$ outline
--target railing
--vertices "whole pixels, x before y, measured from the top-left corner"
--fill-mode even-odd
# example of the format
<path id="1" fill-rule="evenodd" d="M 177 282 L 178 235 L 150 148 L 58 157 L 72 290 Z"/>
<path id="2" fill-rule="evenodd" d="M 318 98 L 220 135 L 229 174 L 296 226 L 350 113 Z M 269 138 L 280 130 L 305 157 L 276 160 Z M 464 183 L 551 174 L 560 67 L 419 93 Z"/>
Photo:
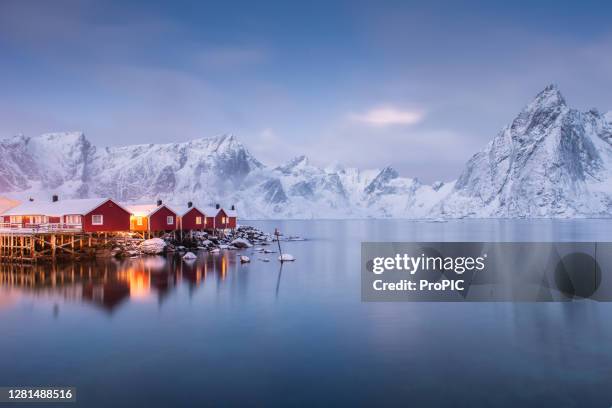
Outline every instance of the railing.
<path id="1" fill-rule="evenodd" d="M 82 231 L 82 224 L 53 223 L 30 224 L 26 223 L 0 223 L 0 231 L 3 232 L 26 233 L 36 233 L 59 232 L 77 232 Z"/>

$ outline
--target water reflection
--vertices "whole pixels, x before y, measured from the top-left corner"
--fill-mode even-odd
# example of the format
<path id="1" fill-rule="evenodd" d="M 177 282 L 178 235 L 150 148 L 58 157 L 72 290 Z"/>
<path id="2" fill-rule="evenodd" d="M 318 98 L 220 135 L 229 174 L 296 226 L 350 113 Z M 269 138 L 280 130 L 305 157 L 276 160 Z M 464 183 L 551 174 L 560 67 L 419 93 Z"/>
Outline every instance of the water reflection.
<path id="1" fill-rule="evenodd" d="M 226 251 L 218 254 L 200 253 L 197 259 L 185 261 L 179 255 L 166 257 L 154 256 L 122 260 L 110 259 L 100 259 L 95 261 L 74 263 L 29 265 L 0 264 L 0 288 L 2 292 L 0 308 L 8 308 L 23 296 L 45 297 L 65 301 L 89 303 L 109 313 L 113 313 L 128 301 L 145 301 L 154 299 L 161 305 L 168 296 L 182 284 L 186 285 L 190 296 L 208 281 L 224 282 L 227 278 L 229 269 L 237 265 L 235 252 Z"/>

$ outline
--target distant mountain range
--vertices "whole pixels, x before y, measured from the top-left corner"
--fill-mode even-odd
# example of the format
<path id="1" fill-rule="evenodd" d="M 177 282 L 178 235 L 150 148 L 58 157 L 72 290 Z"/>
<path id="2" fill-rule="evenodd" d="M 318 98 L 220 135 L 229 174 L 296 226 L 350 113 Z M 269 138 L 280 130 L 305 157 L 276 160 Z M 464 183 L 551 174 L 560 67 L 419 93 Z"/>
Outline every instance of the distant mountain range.
<path id="1" fill-rule="evenodd" d="M 0 192 L 10 197 L 45 199 L 56 193 L 64 197 L 114 197 L 122 201 L 142 201 L 160 198 L 171 203 L 184 204 L 188 201 L 210 205 L 218 202 L 227 205 L 235 204 L 242 218 L 343 218 L 507 217 L 608 217 L 612 215 L 612 113 L 602 114 L 595 110 L 584 112 L 569 108 L 556 86 L 548 86 L 505 128 L 485 148 L 471 157 L 457 181 L 429 185 L 412 178 L 401 177 L 394 168 L 363 170 L 338 166 L 323 168 L 312 165 L 305 156 L 296 157 L 282 166 L 272 167 L 262 164 L 234 136 L 228 135 L 179 143 L 138 145 L 102 148 L 92 145 L 81 132 L 53 133 L 33 137 L 17 136 L 0 141 Z"/>

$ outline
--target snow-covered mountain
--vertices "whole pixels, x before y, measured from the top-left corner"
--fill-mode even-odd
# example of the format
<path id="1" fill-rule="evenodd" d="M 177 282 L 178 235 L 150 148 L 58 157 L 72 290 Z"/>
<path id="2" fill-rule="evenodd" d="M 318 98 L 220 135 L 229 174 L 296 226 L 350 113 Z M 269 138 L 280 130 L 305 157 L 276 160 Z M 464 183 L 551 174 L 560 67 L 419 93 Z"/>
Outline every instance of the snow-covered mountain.
<path id="1" fill-rule="evenodd" d="M 453 191 L 431 211 L 445 216 L 510 217 L 547 217 L 610 216 L 612 212 L 612 122 L 594 109 L 583 112 L 570 108 L 556 86 L 552 85 L 546 88 L 506 127 L 483 150 L 472 157 L 456 182 Z"/>
<path id="2" fill-rule="evenodd" d="M 208 205 L 219 202 L 225 205 L 236 204 L 243 218 L 331 218 L 386 217 L 418 218 L 425 217 L 544 217 L 609 216 L 612 212 L 612 112 L 604 115 L 594 110 L 582 112 L 569 108 L 556 86 L 549 86 L 543 91 L 481 151 L 473 156 L 456 182 L 425 184 L 416 179 L 401 176 L 392 168 L 365 170 L 334 165 L 323 168 L 314 165 L 303 155 L 277 167 L 266 166 L 256 159 L 234 136 L 228 135 L 179 143 L 99 148 L 91 144 L 82 133 L 55 133 L 32 137 L 18 136 L 0 141 L 0 152 L 4 159 L 0 166 L 0 192 L 10 197 L 45 199 L 56 193 L 64 197 L 110 196 L 122 201 L 163 200 L 181 205 L 189 201 Z"/>

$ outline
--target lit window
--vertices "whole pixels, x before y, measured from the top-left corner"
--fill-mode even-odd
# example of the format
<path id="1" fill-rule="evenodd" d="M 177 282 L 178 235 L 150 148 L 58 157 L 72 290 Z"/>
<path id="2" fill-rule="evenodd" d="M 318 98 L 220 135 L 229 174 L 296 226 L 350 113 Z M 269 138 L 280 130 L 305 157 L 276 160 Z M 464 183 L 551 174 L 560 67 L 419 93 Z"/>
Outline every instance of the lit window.
<path id="1" fill-rule="evenodd" d="M 227 223 L 227 218 L 226 217 L 222 217 L 222 222 L 223 224 Z"/>
<path id="2" fill-rule="evenodd" d="M 174 217 L 172 216 L 167 216 L 167 224 L 170 225 L 174 224 Z"/>
<path id="3" fill-rule="evenodd" d="M 142 226 L 143 224 L 143 217 L 139 216 L 138 218 L 137 216 L 137 224 L 138 226 Z"/>
<path id="4" fill-rule="evenodd" d="M 197 216 L 195 220 L 196 225 L 201 225 L 202 223 L 202 217 L 198 216 Z"/>
<path id="5" fill-rule="evenodd" d="M 103 215 L 92 215 L 92 225 L 103 225 Z"/>

